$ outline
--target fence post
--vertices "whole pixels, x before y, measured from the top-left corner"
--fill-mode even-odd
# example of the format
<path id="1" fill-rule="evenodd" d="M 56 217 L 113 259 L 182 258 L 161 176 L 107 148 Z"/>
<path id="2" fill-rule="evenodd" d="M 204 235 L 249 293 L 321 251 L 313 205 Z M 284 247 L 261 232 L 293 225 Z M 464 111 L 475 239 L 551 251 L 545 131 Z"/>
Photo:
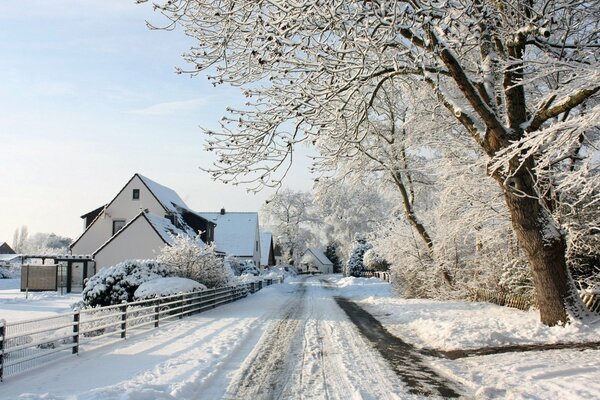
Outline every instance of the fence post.
<path id="1" fill-rule="evenodd" d="M 4 319 L 0 319 L 0 382 L 3 382 L 4 370 L 4 353 L 5 343 L 6 327 L 6 323 Z"/>
<path id="2" fill-rule="evenodd" d="M 78 354 L 79 350 L 79 337 L 80 313 L 81 312 L 77 311 L 73 314 L 73 342 L 74 344 L 72 350 L 72 354 Z"/>
<path id="3" fill-rule="evenodd" d="M 121 322 L 122 320 L 121 327 L 121 338 L 124 339 L 126 338 L 127 318 L 127 305 L 125 304 L 121 306 L 120 305 L 121 317 Z"/>
<path id="4" fill-rule="evenodd" d="M 179 317 L 180 320 L 181 318 L 182 320 L 185 309 L 184 301 L 185 295 L 182 294 L 181 297 L 181 307 Z"/>
<path id="5" fill-rule="evenodd" d="M 159 327 L 159 317 L 160 309 L 159 305 L 155 305 L 154 310 L 154 327 L 157 328 Z"/>

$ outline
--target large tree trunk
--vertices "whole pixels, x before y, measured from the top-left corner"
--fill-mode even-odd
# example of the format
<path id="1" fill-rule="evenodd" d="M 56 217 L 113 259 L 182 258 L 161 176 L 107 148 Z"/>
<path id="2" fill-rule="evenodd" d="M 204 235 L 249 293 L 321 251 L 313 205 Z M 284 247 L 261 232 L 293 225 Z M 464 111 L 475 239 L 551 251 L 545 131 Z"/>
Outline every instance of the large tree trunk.
<path id="1" fill-rule="evenodd" d="M 539 200 L 535 198 L 532 183 L 531 177 L 521 173 L 510 180 L 509 186 L 505 192 L 505 200 L 511 215 L 513 228 L 519 241 L 527 256 L 535 285 L 537 299 L 540 311 L 541 322 L 550 326 L 567 322 L 566 305 L 573 305 L 574 297 L 571 297 L 573 288 L 568 274 L 565 256 L 566 245 L 564 235 L 557 229 L 549 212 L 541 206 Z"/>

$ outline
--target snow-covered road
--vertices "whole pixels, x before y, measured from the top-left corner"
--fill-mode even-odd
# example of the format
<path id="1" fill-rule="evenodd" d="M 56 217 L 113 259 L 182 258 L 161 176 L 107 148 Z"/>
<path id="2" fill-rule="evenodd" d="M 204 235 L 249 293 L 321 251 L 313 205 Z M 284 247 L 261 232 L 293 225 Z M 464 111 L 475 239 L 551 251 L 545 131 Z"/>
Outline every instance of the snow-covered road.
<path id="1" fill-rule="evenodd" d="M 290 283 L 271 286 L 247 298 L 163 327 L 159 330 L 126 340 L 108 348 L 84 352 L 80 355 L 10 379 L 0 385 L 0 399 L 83 399 L 87 400 L 110 399 L 267 399 L 290 398 L 323 399 L 382 399 L 411 398 L 404 384 L 378 353 L 361 335 L 333 299 L 334 291 L 327 289 L 317 277 Z"/>

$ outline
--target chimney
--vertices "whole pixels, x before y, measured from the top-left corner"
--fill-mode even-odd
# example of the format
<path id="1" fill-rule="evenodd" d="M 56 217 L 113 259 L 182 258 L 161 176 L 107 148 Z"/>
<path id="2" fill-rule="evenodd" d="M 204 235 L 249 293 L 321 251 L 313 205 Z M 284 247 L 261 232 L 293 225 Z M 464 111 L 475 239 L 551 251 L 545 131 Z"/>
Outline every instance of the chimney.
<path id="1" fill-rule="evenodd" d="M 225 215 L 226 211 L 225 208 L 221 208 L 220 213 L 221 215 Z"/>

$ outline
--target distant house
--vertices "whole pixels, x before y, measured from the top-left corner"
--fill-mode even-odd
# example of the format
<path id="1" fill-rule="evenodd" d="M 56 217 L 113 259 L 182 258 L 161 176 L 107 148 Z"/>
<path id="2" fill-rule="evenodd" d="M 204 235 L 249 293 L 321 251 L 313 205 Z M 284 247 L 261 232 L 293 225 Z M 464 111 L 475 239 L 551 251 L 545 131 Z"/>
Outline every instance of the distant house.
<path id="1" fill-rule="evenodd" d="M 327 257 L 321 249 L 315 248 L 308 248 L 303 254 L 300 264 L 300 268 L 301 272 L 316 273 L 329 274 L 333 273 L 333 264 Z"/>
<path id="2" fill-rule="evenodd" d="M 201 212 L 197 214 L 216 225 L 214 236 L 214 240 L 217 250 L 224 253 L 228 256 L 232 256 L 244 260 L 252 260 L 256 266 L 261 266 L 261 254 L 258 215 L 258 212 L 228 212 L 224 208 L 217 212 Z"/>
<path id="3" fill-rule="evenodd" d="M 172 190 L 136 173 L 108 204 L 83 215 L 85 230 L 70 246 L 72 255 L 92 255 L 95 261 L 97 270 L 113 265 L 128 259 L 139 259 L 154 258 L 164 246 L 172 244 L 173 236 L 182 233 L 193 235 L 201 233 L 201 239 L 206 243 L 213 242 L 215 224 L 189 209 L 182 199 Z"/>
<path id="4" fill-rule="evenodd" d="M 276 265 L 275 256 L 273 243 L 272 236 L 272 232 L 260 231 L 260 240 L 261 260 L 260 265 L 262 269 L 266 267 Z"/>
<path id="5" fill-rule="evenodd" d="M 2 242 L 0 245 L 0 254 L 16 254 L 14 250 L 5 242 Z"/>

